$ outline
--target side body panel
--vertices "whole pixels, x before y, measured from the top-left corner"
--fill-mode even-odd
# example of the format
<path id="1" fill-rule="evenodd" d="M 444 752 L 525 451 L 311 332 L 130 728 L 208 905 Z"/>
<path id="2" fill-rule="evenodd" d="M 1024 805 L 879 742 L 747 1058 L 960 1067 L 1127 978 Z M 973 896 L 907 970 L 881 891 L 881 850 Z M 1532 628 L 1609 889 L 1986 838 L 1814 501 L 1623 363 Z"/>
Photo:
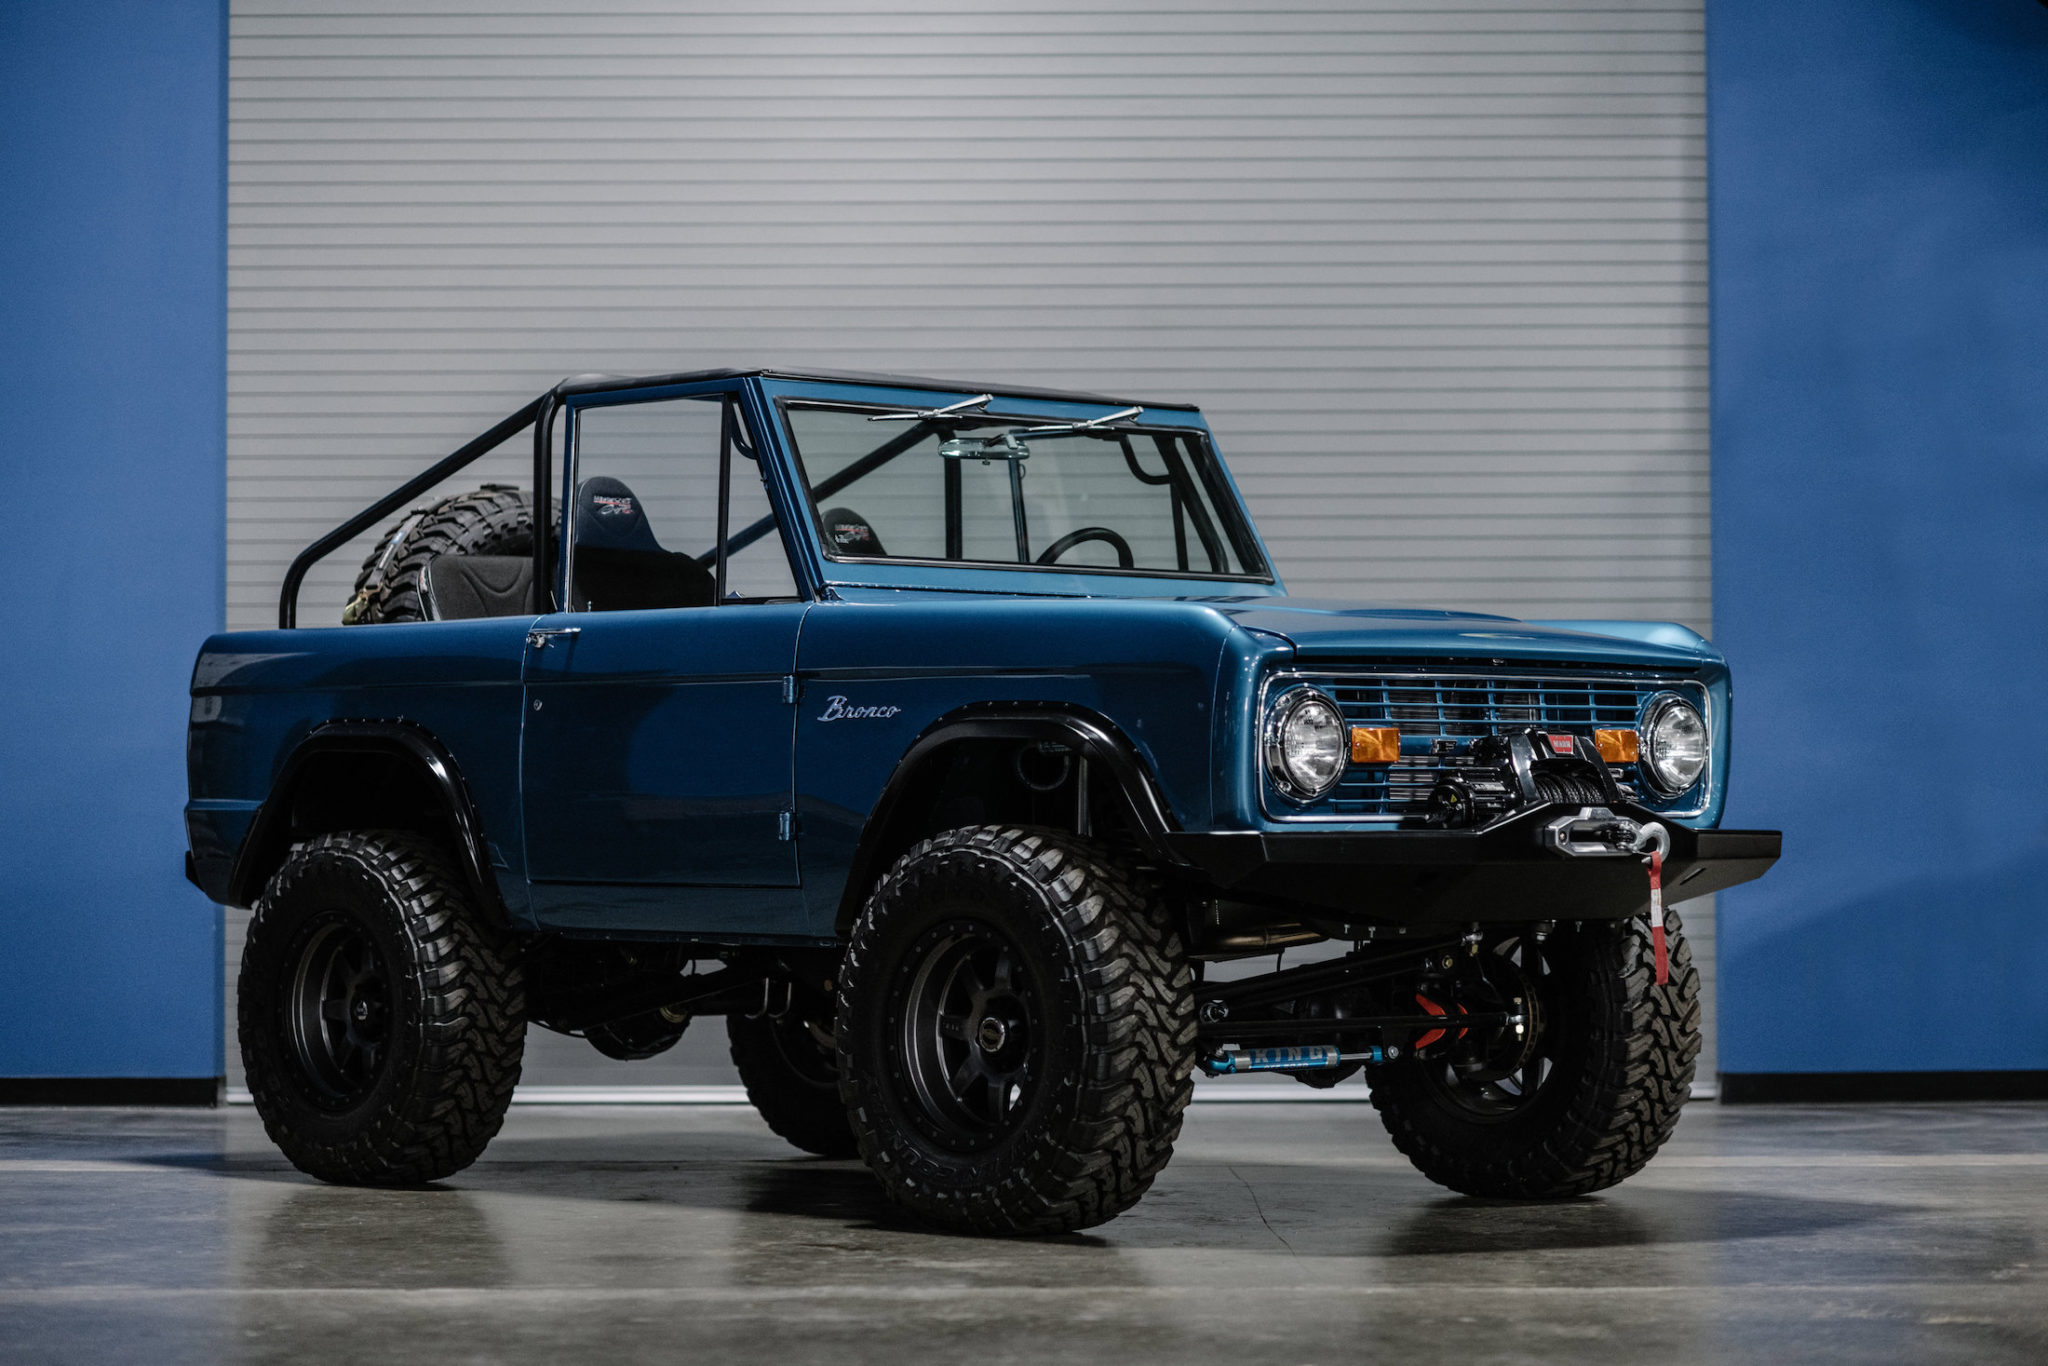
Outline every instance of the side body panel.
<path id="1" fill-rule="evenodd" d="M 196 872 L 211 896 L 224 900 L 228 877 L 250 826 L 292 752 L 317 725 L 343 719 L 404 719 L 432 733 L 458 766 L 476 808 L 492 872 L 515 921 L 530 917 L 521 852 L 518 757 L 522 710 L 522 672 L 528 617 L 483 620 L 237 633 L 212 637 L 203 648 L 194 672 L 187 762 L 191 798 L 186 812 Z"/>
<path id="2" fill-rule="evenodd" d="M 784 695 L 806 606 L 799 603 L 758 603 L 710 608 L 551 615 L 535 627 L 571 631 L 530 652 L 523 766 L 526 864 L 538 923 L 558 928 L 754 934 L 799 932 L 801 917 L 796 848 L 784 815 L 790 810 L 792 707 Z"/>
<path id="3" fill-rule="evenodd" d="M 1055 705 L 1105 719 L 1121 733 L 1154 776 L 1171 815 L 1184 827 L 1207 828 L 1216 813 L 1210 750 L 1216 667 L 1233 629 L 1222 612 L 1172 601 L 1003 599 L 888 593 L 869 600 L 821 602 L 806 620 L 799 656 L 802 690 L 797 711 L 797 803 L 809 923 L 813 932 L 829 935 L 863 830 L 899 760 L 925 730 L 961 709 L 1007 703 Z"/>

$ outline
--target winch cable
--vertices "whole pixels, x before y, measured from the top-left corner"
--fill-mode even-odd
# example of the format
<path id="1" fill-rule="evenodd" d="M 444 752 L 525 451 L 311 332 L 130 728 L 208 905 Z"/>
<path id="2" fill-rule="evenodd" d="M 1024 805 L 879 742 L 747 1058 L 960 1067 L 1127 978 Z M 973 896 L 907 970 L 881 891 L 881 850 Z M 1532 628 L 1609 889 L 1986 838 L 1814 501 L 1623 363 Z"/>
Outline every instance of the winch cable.
<path id="1" fill-rule="evenodd" d="M 1670 832 L 1660 823 L 1652 821 L 1643 825 L 1637 835 L 1636 848 L 1639 852 L 1647 851 L 1650 895 L 1649 906 L 1649 921 L 1654 959 L 1655 984 L 1661 986 L 1669 984 L 1669 964 L 1662 889 L 1662 874 L 1664 857 L 1671 847 Z"/>

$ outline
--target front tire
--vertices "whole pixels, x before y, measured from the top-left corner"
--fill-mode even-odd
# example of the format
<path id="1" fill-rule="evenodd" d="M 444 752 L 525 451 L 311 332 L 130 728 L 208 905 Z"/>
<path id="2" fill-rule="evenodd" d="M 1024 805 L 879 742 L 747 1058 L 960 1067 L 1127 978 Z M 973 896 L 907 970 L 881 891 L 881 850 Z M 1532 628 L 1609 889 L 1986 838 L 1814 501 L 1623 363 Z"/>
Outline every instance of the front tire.
<path id="1" fill-rule="evenodd" d="M 1395 1145 L 1426 1177 L 1471 1196 L 1524 1199 L 1578 1196 L 1613 1186 L 1642 1169 L 1670 1136 L 1688 1096 L 1700 1045 L 1699 981 L 1676 913 L 1667 911 L 1670 982 L 1655 986 L 1649 928 L 1643 920 L 1564 927 L 1544 938 L 1524 933 L 1490 941 L 1483 949 L 1498 964 L 1494 975 L 1531 994 L 1540 1029 L 1513 1070 L 1451 1061 L 1447 1050 L 1375 1069 L 1370 1097 Z"/>
<path id="2" fill-rule="evenodd" d="M 894 1202 L 933 1225 L 983 1234 L 1061 1233 L 1100 1224 L 1136 1203 L 1168 1161 L 1191 1093 L 1196 1046 L 1191 978 L 1182 944 L 1156 900 L 1094 845 L 1052 831 L 983 825 L 950 831 L 915 846 L 882 878 L 854 929 L 840 979 L 836 1035 L 844 1096 L 862 1155 Z"/>
<path id="3" fill-rule="evenodd" d="M 519 1074 L 525 1028 L 523 978 L 498 937 L 480 922 L 460 877 L 439 849 L 410 832 L 364 831 L 320 835 L 296 846 L 267 888 L 248 931 L 239 978 L 238 1029 L 249 1087 L 267 1132 L 296 1168 L 320 1179 L 341 1184 L 411 1185 L 445 1178 L 474 1162 L 499 1129 Z"/>

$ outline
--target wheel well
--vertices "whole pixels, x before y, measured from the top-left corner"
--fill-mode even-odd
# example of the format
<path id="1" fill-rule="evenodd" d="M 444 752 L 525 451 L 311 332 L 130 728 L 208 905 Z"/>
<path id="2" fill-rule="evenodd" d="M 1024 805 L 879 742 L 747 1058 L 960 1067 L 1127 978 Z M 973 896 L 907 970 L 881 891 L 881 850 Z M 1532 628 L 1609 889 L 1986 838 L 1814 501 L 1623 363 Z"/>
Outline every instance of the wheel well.
<path id="1" fill-rule="evenodd" d="M 835 927 L 842 936 L 849 932 L 874 881 L 915 843 L 941 831 L 969 825 L 1018 823 L 1053 828 L 1127 849 L 1139 862 L 1169 858 L 1161 837 L 1170 821 L 1129 745 L 1097 724 L 1063 717 L 971 721 L 929 733 L 906 755 L 870 817 L 843 894 Z"/>
<path id="2" fill-rule="evenodd" d="M 442 846 L 463 873 L 481 909 L 501 925 L 507 918 L 502 899 L 488 869 L 477 821 L 451 760 L 428 737 L 404 732 L 383 733 L 351 728 L 333 733 L 318 731 L 292 755 L 253 827 L 235 868 L 232 885 L 237 904 L 252 905 L 296 843 L 316 835 L 349 829 L 399 829 L 424 835 Z"/>
<path id="3" fill-rule="evenodd" d="M 444 798 L 415 757 L 394 749 L 340 749 L 313 753 L 303 762 L 289 791 L 285 792 L 287 827 L 293 841 L 329 831 L 362 828 L 394 828 L 451 837 L 453 833 Z"/>

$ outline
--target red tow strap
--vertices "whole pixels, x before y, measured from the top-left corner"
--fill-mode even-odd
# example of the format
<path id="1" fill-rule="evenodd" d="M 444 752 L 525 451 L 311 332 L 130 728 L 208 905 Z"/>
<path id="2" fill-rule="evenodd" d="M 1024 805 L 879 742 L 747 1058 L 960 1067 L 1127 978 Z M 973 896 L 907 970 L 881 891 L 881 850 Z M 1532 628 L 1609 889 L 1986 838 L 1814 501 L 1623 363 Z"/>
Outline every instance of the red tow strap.
<path id="1" fill-rule="evenodd" d="M 1661 886 L 1662 879 L 1663 849 L 1659 846 L 1653 846 L 1648 856 L 1649 867 L 1650 905 L 1649 915 L 1655 970 L 1655 983 L 1661 986 L 1669 984 L 1669 965 L 1664 910 Z"/>

